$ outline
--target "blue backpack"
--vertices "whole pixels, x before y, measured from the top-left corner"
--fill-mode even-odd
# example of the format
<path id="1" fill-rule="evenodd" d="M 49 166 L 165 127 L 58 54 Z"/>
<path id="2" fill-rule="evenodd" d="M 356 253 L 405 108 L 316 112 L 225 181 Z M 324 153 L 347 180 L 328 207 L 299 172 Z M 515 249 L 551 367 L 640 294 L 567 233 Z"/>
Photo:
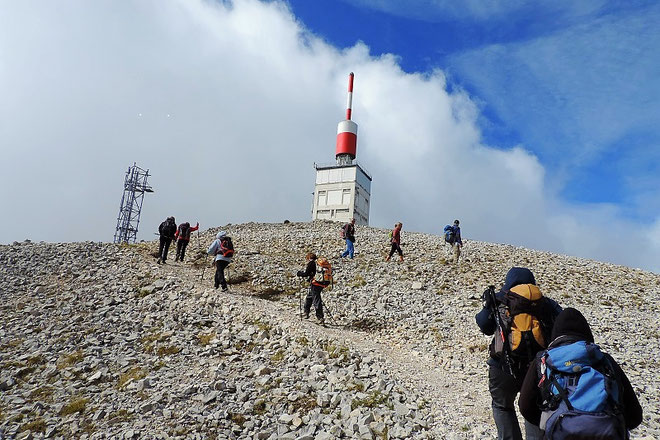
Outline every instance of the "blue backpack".
<path id="1" fill-rule="evenodd" d="M 446 225 L 443 230 L 444 232 L 445 242 L 452 244 L 454 243 L 456 238 L 455 235 L 456 231 L 452 225 Z"/>
<path id="2" fill-rule="evenodd" d="M 545 438 L 554 440 L 569 439 L 577 440 L 581 439 L 604 440 L 627 439 L 628 435 L 621 407 L 622 387 L 615 377 L 613 368 L 609 358 L 602 353 L 598 345 L 584 341 L 580 341 L 547 350 L 541 355 L 540 366 L 541 380 L 538 385 L 542 389 L 543 403 L 540 427 L 545 430 Z"/>

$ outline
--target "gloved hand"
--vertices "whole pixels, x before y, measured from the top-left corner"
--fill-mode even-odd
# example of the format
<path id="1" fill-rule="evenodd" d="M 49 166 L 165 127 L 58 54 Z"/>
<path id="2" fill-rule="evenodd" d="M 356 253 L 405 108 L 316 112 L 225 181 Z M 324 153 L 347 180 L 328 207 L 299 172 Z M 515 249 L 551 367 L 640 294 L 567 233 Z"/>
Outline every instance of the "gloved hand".
<path id="1" fill-rule="evenodd" d="M 305 273 L 302 271 L 298 271 L 297 274 L 298 277 L 303 277 Z"/>
<path id="2" fill-rule="evenodd" d="M 493 302 L 492 297 L 490 293 L 490 289 L 491 288 L 487 289 L 483 292 L 482 297 L 483 307 L 487 309 L 492 309 L 493 305 Z"/>

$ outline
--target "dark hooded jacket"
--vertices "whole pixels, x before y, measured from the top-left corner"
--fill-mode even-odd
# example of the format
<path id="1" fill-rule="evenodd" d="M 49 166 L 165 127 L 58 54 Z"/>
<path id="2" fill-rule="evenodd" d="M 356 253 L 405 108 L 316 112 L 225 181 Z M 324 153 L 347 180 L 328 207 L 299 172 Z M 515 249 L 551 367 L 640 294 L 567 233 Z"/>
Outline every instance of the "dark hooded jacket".
<path id="1" fill-rule="evenodd" d="M 588 323 L 582 314 L 574 308 L 567 308 L 558 315 L 552 331 L 551 342 L 548 348 L 552 348 L 580 341 L 594 342 L 594 338 Z M 520 412 L 526 420 L 535 425 L 539 425 L 542 411 L 539 404 L 542 400 L 541 390 L 537 385 L 541 379 L 539 371 L 540 359 L 544 352 L 540 352 L 529 367 L 522 386 L 519 401 Z M 642 409 L 631 385 L 626 375 L 610 355 L 604 353 L 613 366 L 615 376 L 623 388 L 623 395 L 622 399 L 624 419 L 628 430 L 633 429 L 642 422 Z"/>
<path id="2" fill-rule="evenodd" d="M 507 273 L 503 287 L 495 296 L 497 302 L 503 301 L 506 293 L 514 287 L 527 284 L 536 285 L 535 279 L 533 274 L 529 269 L 520 267 L 513 267 Z M 493 335 L 497 329 L 497 323 L 490 304 L 484 304 L 483 308 L 476 316 L 476 321 L 482 333 L 489 335 Z M 537 317 L 539 320 L 548 321 L 543 324 L 548 325 L 548 334 L 556 316 L 562 311 L 561 307 L 553 300 L 547 297 L 543 297 L 545 304 L 546 317 Z M 493 351 L 491 349 L 491 359 L 488 364 L 495 365 L 500 364 L 500 360 L 492 355 Z"/>
<path id="3" fill-rule="evenodd" d="M 177 226 L 174 217 L 168 217 L 159 227 L 159 233 L 161 237 L 166 239 L 171 240 L 175 239 L 175 235 L 177 231 Z"/>

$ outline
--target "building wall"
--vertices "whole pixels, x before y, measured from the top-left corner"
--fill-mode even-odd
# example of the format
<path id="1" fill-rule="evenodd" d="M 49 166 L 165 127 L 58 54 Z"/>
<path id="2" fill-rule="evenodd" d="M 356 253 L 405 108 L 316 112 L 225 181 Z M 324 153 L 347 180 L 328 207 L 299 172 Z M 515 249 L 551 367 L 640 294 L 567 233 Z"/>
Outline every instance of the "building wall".
<path id="1" fill-rule="evenodd" d="M 312 215 L 312 219 L 324 219 L 347 223 L 351 218 L 356 218 L 356 223 L 362 225 L 368 225 L 369 218 L 370 188 L 370 181 L 355 165 L 344 167 L 335 167 L 327 169 L 317 169 Z M 369 188 L 362 187 L 367 185 Z"/>

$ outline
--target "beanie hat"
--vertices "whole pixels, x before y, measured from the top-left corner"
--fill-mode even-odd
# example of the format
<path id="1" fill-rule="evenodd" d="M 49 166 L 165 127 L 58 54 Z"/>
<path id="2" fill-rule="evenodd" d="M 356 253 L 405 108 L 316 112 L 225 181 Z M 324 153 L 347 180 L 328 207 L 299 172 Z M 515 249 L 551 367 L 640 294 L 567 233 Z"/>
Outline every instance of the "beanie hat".
<path id="1" fill-rule="evenodd" d="M 563 336 L 569 336 L 594 343 L 594 338 L 591 329 L 586 319 L 581 312 L 573 308 L 566 308 L 558 315 L 553 326 L 551 338 L 553 341 L 557 338 Z"/>
<path id="2" fill-rule="evenodd" d="M 505 282 L 502 288 L 502 291 L 505 292 L 518 285 L 525 284 L 530 284 L 537 285 L 533 273 L 528 268 L 516 267 L 512 267 L 508 272 L 505 279 Z"/>

